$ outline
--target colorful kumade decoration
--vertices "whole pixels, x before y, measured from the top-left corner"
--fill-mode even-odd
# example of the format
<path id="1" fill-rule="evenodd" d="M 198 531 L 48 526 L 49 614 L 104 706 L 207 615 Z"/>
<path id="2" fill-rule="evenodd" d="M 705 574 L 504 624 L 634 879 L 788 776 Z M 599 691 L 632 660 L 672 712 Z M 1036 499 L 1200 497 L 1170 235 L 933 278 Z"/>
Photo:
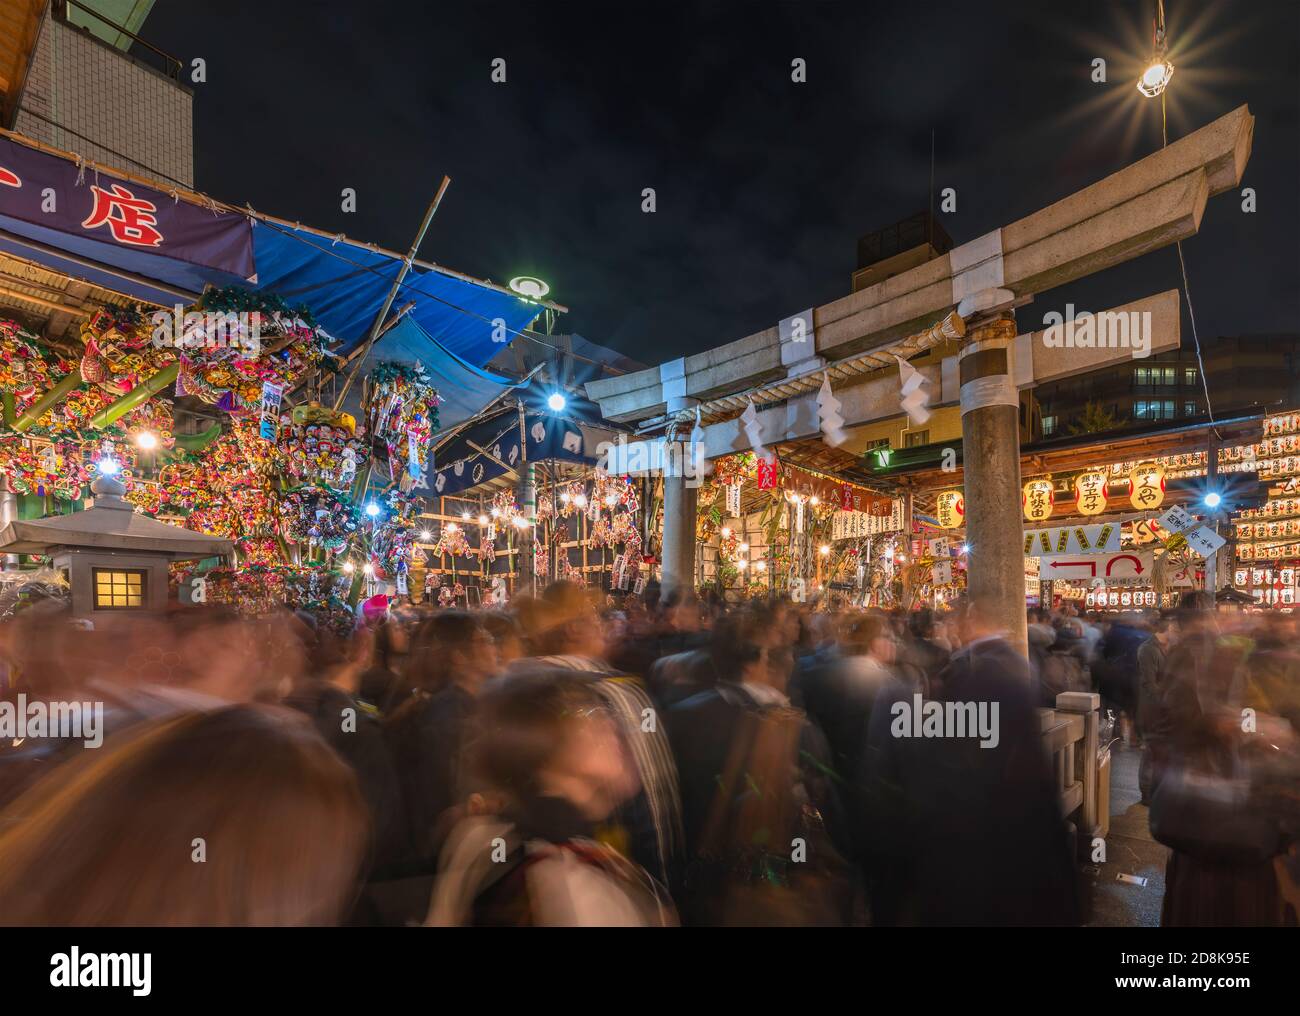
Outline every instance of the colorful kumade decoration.
<path id="1" fill-rule="evenodd" d="M 385 361 L 378 364 L 367 379 L 364 400 L 368 433 L 381 439 L 387 448 L 391 476 L 407 489 L 422 477 L 433 435 L 440 427 L 437 406 L 441 400 L 436 390 L 430 383 L 422 364 L 396 361 Z"/>
<path id="2" fill-rule="evenodd" d="M 334 553 L 344 547 L 360 525 L 360 515 L 355 506 L 338 492 L 321 486 L 302 486 L 285 493 L 277 506 L 281 533 L 288 539 L 321 547 Z"/>
<path id="3" fill-rule="evenodd" d="M 91 385 L 97 385 L 115 397 L 126 394 L 177 357 L 173 350 L 153 342 L 153 331 L 150 318 L 141 307 L 133 305 L 100 308 L 81 328 L 81 337 L 85 345 L 79 368 L 82 380 Z"/>
<path id="4" fill-rule="evenodd" d="M 329 336 L 317 326 L 306 307 L 291 308 L 276 296 L 232 287 L 209 292 L 186 314 L 181 341 L 182 353 L 177 385 L 178 393 L 196 396 L 229 411 L 255 411 L 260 407 L 264 385 L 268 382 L 289 391 L 323 360 Z"/>
<path id="5" fill-rule="evenodd" d="M 299 406 L 291 413 L 281 414 L 278 445 L 284 471 L 299 482 L 324 485 L 337 489 L 349 489 L 368 462 L 368 443 L 358 431 L 355 421 L 349 414 L 329 410 L 319 406 Z"/>
<path id="6" fill-rule="evenodd" d="M 79 444 L 61 441 L 35 443 L 20 435 L 7 435 L 0 439 L 0 473 L 8 479 L 12 492 L 23 495 L 52 496 L 61 500 L 80 500 L 83 489 L 90 477 Z"/>

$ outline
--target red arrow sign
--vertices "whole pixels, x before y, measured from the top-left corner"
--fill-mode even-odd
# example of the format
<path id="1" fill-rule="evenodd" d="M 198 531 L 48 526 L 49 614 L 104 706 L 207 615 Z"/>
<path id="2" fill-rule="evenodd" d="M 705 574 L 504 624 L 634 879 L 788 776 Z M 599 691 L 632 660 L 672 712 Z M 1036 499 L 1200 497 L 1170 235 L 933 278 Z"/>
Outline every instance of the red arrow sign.
<path id="1" fill-rule="evenodd" d="M 1121 560 L 1129 560 L 1133 562 L 1135 567 L 1135 573 L 1140 575 L 1143 570 L 1141 560 L 1137 557 L 1133 555 L 1123 554 L 1112 558 L 1107 562 L 1106 573 L 1107 577 L 1110 577 L 1114 564 Z"/>
<path id="2" fill-rule="evenodd" d="M 1061 567 L 1087 567 L 1091 569 L 1091 574 L 1095 577 L 1096 573 L 1097 561 L 1052 561 L 1049 566 L 1054 569 Z"/>

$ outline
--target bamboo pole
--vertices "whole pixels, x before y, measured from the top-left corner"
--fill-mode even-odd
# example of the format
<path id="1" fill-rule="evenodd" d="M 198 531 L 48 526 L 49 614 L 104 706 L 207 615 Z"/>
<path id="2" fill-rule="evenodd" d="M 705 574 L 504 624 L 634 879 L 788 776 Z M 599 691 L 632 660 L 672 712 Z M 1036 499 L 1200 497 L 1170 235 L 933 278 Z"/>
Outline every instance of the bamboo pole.
<path id="1" fill-rule="evenodd" d="M 136 408 L 175 381 L 179 371 L 179 362 L 175 362 L 163 368 L 146 381 L 138 385 L 116 401 L 93 416 L 88 423 L 93 429 L 103 429 L 111 425 L 122 416 Z"/>
<path id="2" fill-rule="evenodd" d="M 343 388 L 338 395 L 334 407 L 336 411 L 340 408 L 353 381 L 361 369 L 369 352 L 382 330 L 389 311 L 409 271 L 431 221 L 451 181 L 449 176 L 444 176 L 436 194 L 427 209 L 415 239 L 372 326 L 369 336 L 356 366 L 345 382 Z"/>
<path id="3" fill-rule="evenodd" d="M 11 428 L 20 433 L 31 427 L 47 412 L 63 401 L 71 392 L 82 384 L 82 380 L 79 369 L 75 368 L 44 395 L 19 416 Z"/>

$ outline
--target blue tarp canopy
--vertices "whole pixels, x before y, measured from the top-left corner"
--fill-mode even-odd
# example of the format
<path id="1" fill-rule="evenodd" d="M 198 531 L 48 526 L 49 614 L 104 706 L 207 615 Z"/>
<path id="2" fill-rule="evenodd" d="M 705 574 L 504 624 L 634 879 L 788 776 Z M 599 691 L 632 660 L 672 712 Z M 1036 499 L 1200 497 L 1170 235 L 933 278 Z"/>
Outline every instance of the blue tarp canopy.
<path id="1" fill-rule="evenodd" d="M 228 206 L 180 195 L 164 186 L 78 164 L 73 157 L 36 149 L 15 134 L 0 136 L 0 249 L 56 271 L 135 298 L 164 305 L 192 302 L 206 287 L 241 286 L 279 296 L 292 306 L 305 305 L 345 353 L 365 341 L 404 262 L 402 256 L 340 237 L 333 238 Z M 414 301 L 409 318 L 452 355 L 474 367 L 482 367 L 541 313 L 541 305 L 490 285 L 435 268 L 413 265 L 395 298 L 392 312 Z"/>
<path id="2" fill-rule="evenodd" d="M 306 304 L 325 331 L 344 341 L 344 351 L 364 341 L 402 265 L 401 258 L 344 240 L 333 241 L 304 230 L 259 220 L 253 226 L 253 248 L 257 271 L 255 289 L 276 294 L 292 305 Z M 396 329 L 412 322 L 450 353 L 476 368 L 484 365 L 540 314 L 540 306 L 512 294 L 415 265 L 408 273 L 392 307 L 393 313 L 413 300 L 416 306 Z M 392 331 L 381 343 L 387 350 L 394 347 Z"/>
<path id="3" fill-rule="evenodd" d="M 443 399 L 439 408 L 440 431 L 445 431 L 477 415 L 503 394 L 517 386 L 510 380 L 477 367 L 455 355 L 430 337 L 420 324 L 409 316 L 403 318 L 378 341 L 362 365 L 361 376 L 366 376 L 379 361 L 398 361 L 423 364 L 430 381 Z M 361 419 L 361 384 L 356 384 L 350 389 L 343 408 Z"/>

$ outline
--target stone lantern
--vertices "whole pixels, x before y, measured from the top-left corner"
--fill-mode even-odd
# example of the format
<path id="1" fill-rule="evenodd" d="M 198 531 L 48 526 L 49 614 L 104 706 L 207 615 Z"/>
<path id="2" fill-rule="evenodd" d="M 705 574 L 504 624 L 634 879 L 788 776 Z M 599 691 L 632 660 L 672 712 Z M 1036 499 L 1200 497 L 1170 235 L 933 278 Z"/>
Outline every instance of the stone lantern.
<path id="1" fill-rule="evenodd" d="M 114 477 L 100 476 L 92 483 L 93 507 L 82 511 L 35 520 L 13 520 L 0 529 L 0 554 L 40 554 L 50 556 L 52 566 L 62 572 L 70 587 L 72 614 L 99 622 L 136 612 L 164 609 L 168 601 L 168 566 L 171 562 L 229 555 L 233 548 L 230 540 L 194 532 L 135 513 L 134 507 L 123 498 L 127 488 Z"/>

